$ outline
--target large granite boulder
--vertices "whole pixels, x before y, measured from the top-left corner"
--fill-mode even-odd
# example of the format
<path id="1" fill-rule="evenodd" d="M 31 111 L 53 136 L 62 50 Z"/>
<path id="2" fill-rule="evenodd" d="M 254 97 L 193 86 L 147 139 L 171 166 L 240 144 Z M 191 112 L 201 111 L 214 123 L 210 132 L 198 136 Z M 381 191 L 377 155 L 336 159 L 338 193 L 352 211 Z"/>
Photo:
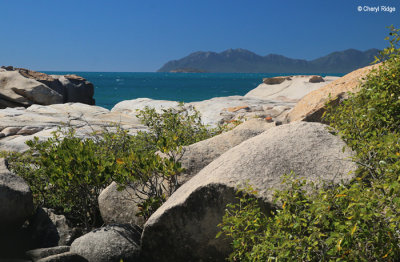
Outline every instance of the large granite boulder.
<path id="1" fill-rule="evenodd" d="M 272 207 L 273 188 L 281 188 L 281 175 L 293 171 L 298 175 L 317 182 L 321 180 L 337 182 L 351 178 L 356 166 L 349 158 L 353 155 L 350 150 L 341 151 L 345 144 L 340 138 L 331 134 L 324 125 L 317 123 L 299 122 L 272 128 L 257 136 L 249 139 L 229 150 L 212 162 L 177 190 L 146 222 L 142 236 L 142 253 L 144 261 L 223 261 L 230 252 L 230 246 L 226 239 L 214 238 L 219 230 L 217 226 L 221 221 L 227 204 L 235 201 L 235 191 L 237 187 L 243 185 L 247 182 L 257 189 L 266 206 Z"/>
<path id="2" fill-rule="evenodd" d="M 256 136 L 269 129 L 274 127 L 276 123 L 268 123 L 266 120 L 257 118 L 249 120 L 241 124 L 232 130 L 213 137 L 182 148 L 182 153 L 178 160 L 186 171 L 185 173 L 190 177 L 196 174 L 206 166 L 225 152 L 250 138 Z"/>
<path id="3" fill-rule="evenodd" d="M 323 86 L 305 95 L 287 115 L 286 118 L 286 122 L 290 122 L 302 120 L 312 122 L 321 122 L 321 118 L 326 108 L 325 104 L 331 99 L 333 103 L 339 102 L 343 99 L 347 99 L 347 93 L 350 92 L 354 93 L 358 91 L 361 83 L 368 73 L 373 69 L 377 69 L 380 65 L 375 65 L 371 66 L 368 66 L 354 71 L 334 81 Z"/>
<path id="4" fill-rule="evenodd" d="M 122 260 L 125 262 L 136 261 L 139 255 L 140 247 L 140 231 L 136 228 L 126 225 L 112 225 L 97 229 L 77 239 L 72 243 L 70 251 L 79 255 L 91 262 L 119 262 Z"/>
<path id="5" fill-rule="evenodd" d="M 5 71 L 0 71 L 0 108 L 12 107 L 16 107 L 21 106 L 27 107 L 33 104 L 38 104 L 47 105 L 51 104 L 62 103 L 63 99 L 62 95 L 53 90 L 44 84 L 40 82 L 33 79 L 27 78 L 23 76 L 17 71 L 7 71 L 3 70 Z"/>
<path id="6" fill-rule="evenodd" d="M 21 177 L 15 175 L 8 170 L 4 159 L 0 159 L 0 229 L 0 234 L 6 232 L 12 232 L 18 229 L 33 213 L 33 203 L 32 194 L 28 185 Z"/>
<path id="7" fill-rule="evenodd" d="M 43 73 L 21 68 L 3 67 L 0 71 L 0 108 L 13 107 L 18 107 L 20 106 L 27 107 L 33 104 L 47 105 L 71 102 L 78 102 L 92 105 L 96 104 L 93 98 L 94 92 L 94 85 L 82 77 L 75 75 L 48 75 Z"/>

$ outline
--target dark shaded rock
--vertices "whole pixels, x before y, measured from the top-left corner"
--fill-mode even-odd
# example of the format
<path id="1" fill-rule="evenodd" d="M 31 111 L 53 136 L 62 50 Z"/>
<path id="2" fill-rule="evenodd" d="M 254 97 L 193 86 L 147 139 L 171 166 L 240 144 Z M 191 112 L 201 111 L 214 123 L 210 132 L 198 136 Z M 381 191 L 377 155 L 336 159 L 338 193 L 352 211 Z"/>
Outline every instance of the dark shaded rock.
<path id="1" fill-rule="evenodd" d="M 32 214 L 33 210 L 33 203 L 32 194 L 26 182 L 20 177 L 15 175 L 8 170 L 6 163 L 4 159 L 0 159 L 0 228 L 0 232 L 8 232 L 13 231 L 19 228 L 28 218 Z"/>
<path id="2" fill-rule="evenodd" d="M 1 68 L 6 70 L 7 71 L 14 71 L 14 70 L 13 66 L 1 66 Z"/>
<path id="3" fill-rule="evenodd" d="M 235 193 L 235 189 L 219 184 L 212 184 L 208 186 L 196 189 L 186 200 L 167 210 L 161 215 L 152 216 L 153 220 L 146 224 L 142 237 L 142 244 L 141 257 L 142 261 L 156 261 L 163 262 L 172 261 L 176 262 L 197 261 L 225 261 L 226 255 L 231 253 L 230 240 L 222 238 L 216 239 L 215 237 L 220 230 L 216 225 L 222 222 L 222 218 L 225 212 L 226 204 L 236 202 Z"/>
<path id="4" fill-rule="evenodd" d="M 71 252 L 78 254 L 86 259 L 90 262 L 120 262 L 121 258 L 125 262 L 134 261 L 138 260 L 140 249 L 140 236 L 141 232 L 138 227 L 133 227 L 129 225 L 110 225 L 92 231 L 75 240 L 71 246 Z"/>
<path id="5" fill-rule="evenodd" d="M 93 84 L 88 81 L 84 78 L 76 75 L 67 75 L 63 76 L 54 75 L 51 76 L 57 79 L 61 82 L 65 89 L 66 95 L 65 102 L 78 102 L 90 105 L 94 105 L 95 101 L 93 98 L 94 92 L 94 88 Z"/>
<path id="6" fill-rule="evenodd" d="M 30 221 L 29 230 L 30 230 L 31 240 L 35 248 L 44 248 L 57 246 L 70 245 L 74 239 L 79 236 L 79 232 L 70 227 L 68 222 L 64 215 L 58 215 L 54 214 L 51 210 L 43 208 L 38 208 L 35 214 Z"/>

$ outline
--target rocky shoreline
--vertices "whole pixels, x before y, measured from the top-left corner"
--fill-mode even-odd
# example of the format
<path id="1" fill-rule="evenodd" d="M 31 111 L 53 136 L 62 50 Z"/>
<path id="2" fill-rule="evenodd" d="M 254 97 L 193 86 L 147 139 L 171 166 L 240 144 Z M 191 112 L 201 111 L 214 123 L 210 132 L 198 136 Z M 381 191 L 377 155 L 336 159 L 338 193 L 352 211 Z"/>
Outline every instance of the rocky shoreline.
<path id="1" fill-rule="evenodd" d="M 281 175 L 291 171 L 317 182 L 321 180 L 333 182 L 350 179 L 356 166 L 349 159 L 352 155 L 351 150 L 343 150 L 345 143 L 327 130 L 321 122 L 321 115 L 330 93 L 332 101 L 344 99 L 346 92 L 356 91 L 357 85 L 373 67 L 367 67 L 353 72 L 343 77 L 294 76 L 264 79 L 262 84 L 244 96 L 221 97 L 203 101 L 184 104 L 198 109 L 204 123 L 213 126 L 239 120 L 245 122 L 232 130 L 185 147 L 180 160 L 186 172 L 181 179 L 186 182 L 152 215 L 146 223 L 135 216 L 138 207 L 133 203 L 125 200 L 130 188 L 118 192 L 114 183 L 103 190 L 98 200 L 101 214 L 107 225 L 82 236 L 69 227 L 64 217 L 43 209 L 33 210 L 32 195 L 26 182 L 9 171 L 4 160 L 0 160 L 0 215 L 2 236 L 7 235 L 6 239 L 0 236 L 0 251 L 17 245 L 24 261 L 128 261 L 223 261 L 230 251 L 230 246 L 226 239 L 215 239 L 217 232 L 227 203 L 235 202 L 236 187 L 248 182 L 257 189 L 266 208 L 273 208 L 271 197 L 271 188 L 279 188 Z M 77 135 L 84 137 L 91 131 L 112 128 L 117 124 L 132 133 L 145 129 L 136 116 L 136 110 L 150 106 L 157 110 L 178 106 L 177 102 L 141 98 L 118 103 L 111 111 L 94 105 L 92 85 L 86 80 L 77 76 L 50 76 L 24 69 L 4 68 L 0 72 L 0 132 L 0 150 L 23 152 L 28 149 L 24 142 L 36 136 L 45 140 L 60 126 L 67 124 L 77 130 Z M 82 99 L 76 102 L 73 94 Z M 27 91 L 21 91 L 27 85 Z M 25 253 L 26 249 L 35 249 Z"/>

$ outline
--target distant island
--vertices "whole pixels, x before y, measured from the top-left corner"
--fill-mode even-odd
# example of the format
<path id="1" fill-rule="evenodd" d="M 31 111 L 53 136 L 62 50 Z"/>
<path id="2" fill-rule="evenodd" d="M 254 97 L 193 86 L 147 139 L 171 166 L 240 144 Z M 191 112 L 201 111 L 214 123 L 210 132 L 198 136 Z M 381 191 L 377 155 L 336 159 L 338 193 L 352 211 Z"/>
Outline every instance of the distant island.
<path id="1" fill-rule="evenodd" d="M 220 53 L 212 52 L 203 52 L 201 51 L 193 53 L 179 60 L 173 60 L 168 62 L 157 71 L 160 72 L 199 72 L 222 73 L 294 73 L 298 74 L 317 73 L 324 73 L 328 74 L 341 73 L 347 73 L 359 68 L 367 66 L 374 61 L 374 57 L 378 54 L 379 49 L 371 49 L 364 51 L 350 49 L 331 53 L 325 56 L 309 61 L 301 59 L 292 59 L 281 55 L 271 54 L 265 56 L 261 56 L 247 50 L 238 48 L 240 49 L 230 49 Z"/>
<path id="2" fill-rule="evenodd" d="M 169 71 L 169 72 L 174 73 L 206 73 L 207 71 L 199 69 L 191 68 L 177 68 L 179 69 L 174 69 Z"/>

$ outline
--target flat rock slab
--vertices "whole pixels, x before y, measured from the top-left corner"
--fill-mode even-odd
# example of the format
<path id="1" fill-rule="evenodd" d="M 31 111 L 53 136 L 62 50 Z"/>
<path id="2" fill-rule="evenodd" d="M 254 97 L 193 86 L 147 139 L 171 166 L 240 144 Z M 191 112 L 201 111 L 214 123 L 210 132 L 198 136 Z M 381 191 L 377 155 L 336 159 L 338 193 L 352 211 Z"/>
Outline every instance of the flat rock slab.
<path id="1" fill-rule="evenodd" d="M 295 103 L 282 101 L 261 99 L 252 97 L 234 96 L 229 96 L 227 97 L 218 97 L 203 101 L 186 103 L 185 106 L 188 108 L 196 108 L 200 113 L 203 123 L 212 127 L 240 118 L 245 118 L 250 115 L 253 118 L 259 116 L 264 117 L 272 113 L 264 111 L 274 109 L 277 111 L 273 117 L 276 118 L 285 111 L 294 107 Z M 142 110 L 147 106 L 155 108 L 159 113 L 163 109 L 178 107 L 178 102 L 173 101 L 155 100 L 147 98 L 139 98 L 137 99 L 124 101 L 117 104 L 114 107 L 111 111 L 124 113 L 130 115 L 136 115 L 138 110 Z"/>
<path id="2" fill-rule="evenodd" d="M 339 78 L 339 77 L 328 76 L 323 78 L 324 81 L 314 82 L 315 76 L 303 75 L 295 75 L 295 76 L 276 78 L 272 78 L 264 79 L 264 83 L 261 84 L 246 94 L 245 97 L 251 97 L 261 99 L 274 100 L 289 101 L 296 102 L 303 97 L 309 93 L 320 88 L 325 85 Z"/>
<path id="3" fill-rule="evenodd" d="M 219 230 L 217 226 L 221 221 L 227 204 L 235 201 L 235 189 L 248 183 L 258 191 L 266 206 L 271 206 L 273 190 L 281 188 L 281 175 L 293 171 L 300 176 L 316 182 L 323 180 L 334 182 L 350 179 L 356 166 L 349 158 L 353 155 L 350 150 L 342 151 L 345 144 L 340 138 L 331 134 L 323 124 L 315 123 L 299 122 L 275 127 L 247 140 L 226 152 L 203 169 L 195 176 L 183 185 L 151 216 L 145 225 L 142 237 L 142 253 L 145 261 L 222 261 L 230 254 L 230 245 L 225 240 L 214 238 Z"/>
<path id="4" fill-rule="evenodd" d="M 128 131 L 132 134 L 140 130 L 145 130 L 145 128 L 135 116 L 117 112 L 111 112 L 105 108 L 78 103 L 68 103 L 64 104 L 57 104 L 45 106 L 41 105 L 33 105 L 27 108 L 22 108 L 24 107 L 0 109 L 0 117 L 2 120 L 0 124 L 0 150 L 24 152 L 29 148 L 24 142 L 32 139 L 36 136 L 43 140 L 52 137 L 52 132 L 57 131 L 59 127 L 63 127 L 70 126 L 75 128 L 78 136 L 84 137 L 93 132 L 112 128 L 117 124 Z"/>

